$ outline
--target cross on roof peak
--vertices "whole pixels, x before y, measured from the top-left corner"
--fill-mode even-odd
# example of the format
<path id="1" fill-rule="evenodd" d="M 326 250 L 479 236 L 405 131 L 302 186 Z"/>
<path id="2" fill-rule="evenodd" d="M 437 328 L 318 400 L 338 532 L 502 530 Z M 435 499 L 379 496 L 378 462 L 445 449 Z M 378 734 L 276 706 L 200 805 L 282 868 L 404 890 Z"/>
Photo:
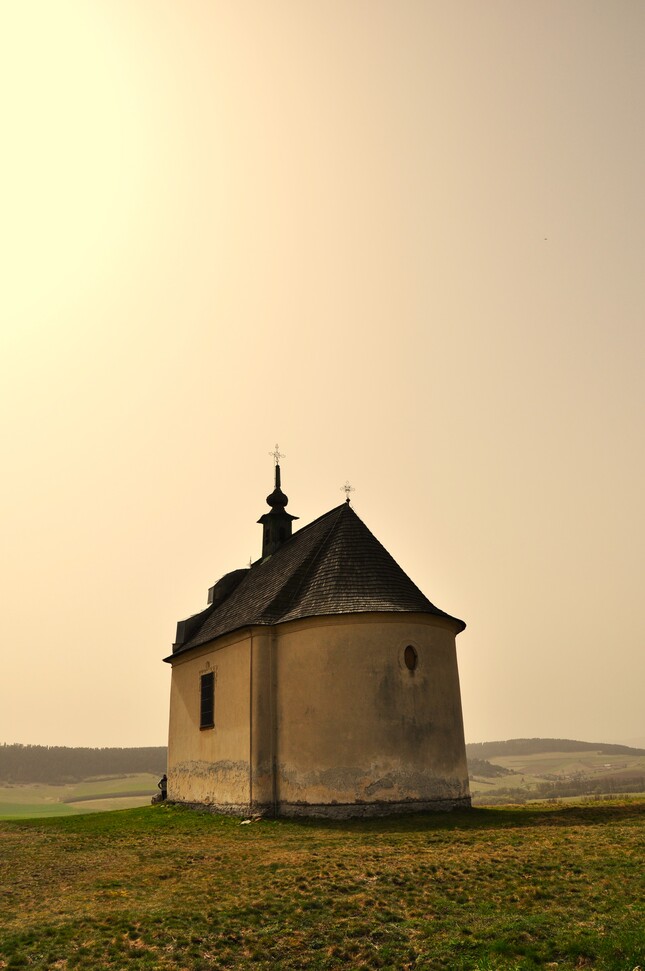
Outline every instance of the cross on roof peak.
<path id="1" fill-rule="evenodd" d="M 272 452 L 268 453 L 274 458 L 274 462 L 276 466 L 279 465 L 280 459 L 287 456 L 283 453 L 280 453 L 279 446 L 276 442 L 275 448 Z"/>
<path id="2" fill-rule="evenodd" d="M 346 480 L 346 483 L 340 487 L 342 492 L 343 490 L 346 495 L 346 502 L 350 504 L 350 493 L 356 490 L 354 488 L 349 482 L 349 480 Z"/>

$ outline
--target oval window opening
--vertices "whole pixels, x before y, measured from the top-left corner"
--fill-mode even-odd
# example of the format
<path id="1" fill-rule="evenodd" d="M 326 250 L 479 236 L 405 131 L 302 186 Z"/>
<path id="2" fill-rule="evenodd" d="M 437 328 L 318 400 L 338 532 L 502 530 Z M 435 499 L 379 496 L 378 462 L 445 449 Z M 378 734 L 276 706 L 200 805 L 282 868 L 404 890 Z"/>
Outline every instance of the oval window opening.
<path id="1" fill-rule="evenodd" d="M 404 660 L 407 668 L 412 671 L 416 668 L 418 661 L 418 657 L 417 652 L 412 645 L 408 645 L 405 649 L 404 654 Z"/>

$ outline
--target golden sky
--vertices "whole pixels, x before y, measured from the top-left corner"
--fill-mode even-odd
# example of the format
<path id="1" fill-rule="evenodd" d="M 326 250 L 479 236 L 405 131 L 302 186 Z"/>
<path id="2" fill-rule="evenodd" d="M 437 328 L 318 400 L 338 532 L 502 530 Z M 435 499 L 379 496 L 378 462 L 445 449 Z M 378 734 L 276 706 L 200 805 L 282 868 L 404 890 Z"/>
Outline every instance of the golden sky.
<path id="1" fill-rule="evenodd" d="M 23 0 L 0 3 L 0 338 L 3 674 L 0 684 L 0 741 L 77 745 L 154 745 L 166 741 L 170 649 L 177 620 L 205 606 L 207 589 L 224 573 L 258 556 L 276 439 L 285 453 L 282 484 L 302 525 L 343 501 L 340 485 L 350 478 L 355 510 L 432 601 L 469 623 L 457 642 L 468 741 L 537 735 L 644 742 L 645 616 L 642 608 L 645 472 L 643 453 L 645 314 L 645 7 L 640 0 L 387 0 Z"/>

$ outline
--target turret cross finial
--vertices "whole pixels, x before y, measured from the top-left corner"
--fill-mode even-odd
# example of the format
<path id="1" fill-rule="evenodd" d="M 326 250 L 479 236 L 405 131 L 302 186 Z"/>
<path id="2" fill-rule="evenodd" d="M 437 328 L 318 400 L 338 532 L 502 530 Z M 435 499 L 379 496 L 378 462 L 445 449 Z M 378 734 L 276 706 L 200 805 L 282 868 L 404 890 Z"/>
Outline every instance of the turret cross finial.
<path id="1" fill-rule="evenodd" d="M 276 466 L 279 465 L 280 459 L 287 456 L 279 452 L 279 445 L 276 443 L 274 451 L 268 453 L 273 456 L 274 460 Z"/>
<path id="2" fill-rule="evenodd" d="M 341 487 L 341 491 L 344 491 L 346 495 L 346 502 L 349 503 L 350 501 L 350 493 L 355 491 L 354 487 L 350 485 L 349 481 L 347 479 L 345 485 Z"/>

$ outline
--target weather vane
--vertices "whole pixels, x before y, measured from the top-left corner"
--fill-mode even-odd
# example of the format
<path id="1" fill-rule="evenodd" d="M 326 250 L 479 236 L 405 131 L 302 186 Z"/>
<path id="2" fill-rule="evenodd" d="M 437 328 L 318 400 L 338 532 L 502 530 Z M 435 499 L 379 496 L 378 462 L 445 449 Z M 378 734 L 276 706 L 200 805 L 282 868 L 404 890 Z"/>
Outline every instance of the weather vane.
<path id="1" fill-rule="evenodd" d="M 279 452 L 279 445 L 276 443 L 274 451 L 268 453 L 274 458 L 275 466 L 279 465 L 280 459 L 286 457 L 286 455 Z"/>
<path id="2" fill-rule="evenodd" d="M 356 490 L 354 488 L 349 482 L 349 480 L 346 480 L 346 483 L 341 487 L 341 491 L 344 491 L 346 495 L 346 502 L 349 503 L 350 501 L 350 493 Z"/>

